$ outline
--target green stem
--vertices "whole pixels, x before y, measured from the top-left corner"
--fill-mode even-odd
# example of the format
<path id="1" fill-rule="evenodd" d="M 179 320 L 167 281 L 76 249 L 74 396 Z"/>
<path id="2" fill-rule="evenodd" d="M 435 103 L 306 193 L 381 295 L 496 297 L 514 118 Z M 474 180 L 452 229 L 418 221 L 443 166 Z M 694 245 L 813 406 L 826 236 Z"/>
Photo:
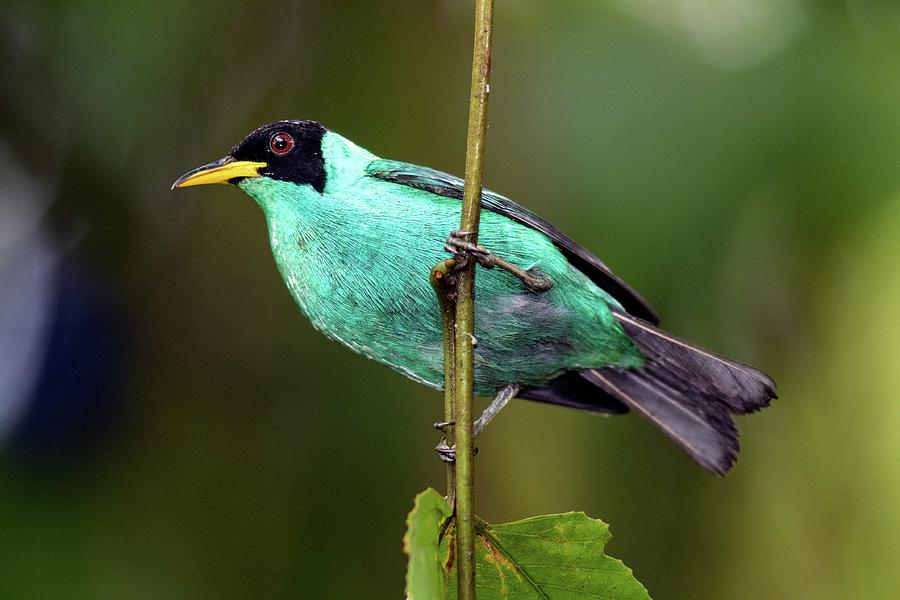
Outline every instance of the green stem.
<path id="1" fill-rule="evenodd" d="M 455 363 L 456 359 L 455 342 L 456 316 L 455 289 L 456 285 L 455 260 L 449 259 L 438 263 L 431 271 L 430 282 L 437 295 L 442 318 L 445 383 L 444 390 L 444 422 L 453 423 L 455 412 L 454 408 L 455 396 Z M 456 486 L 456 472 L 454 463 L 447 463 L 447 502 L 452 508 L 455 504 Z M 455 442 L 454 428 L 452 425 L 445 427 L 444 434 L 448 445 L 452 448 Z"/>
<path id="2" fill-rule="evenodd" d="M 455 379 L 455 400 L 454 404 L 456 455 L 456 508 L 458 600 L 475 600 L 475 547 L 474 482 L 474 450 L 472 409 L 474 390 L 474 290 L 475 262 L 469 261 L 460 271 L 456 284 Z M 492 33 L 494 6 L 493 0 L 475 0 L 475 27 L 465 171 L 465 185 L 460 230 L 468 233 L 468 242 L 477 243 L 480 213 L 491 65 Z"/>

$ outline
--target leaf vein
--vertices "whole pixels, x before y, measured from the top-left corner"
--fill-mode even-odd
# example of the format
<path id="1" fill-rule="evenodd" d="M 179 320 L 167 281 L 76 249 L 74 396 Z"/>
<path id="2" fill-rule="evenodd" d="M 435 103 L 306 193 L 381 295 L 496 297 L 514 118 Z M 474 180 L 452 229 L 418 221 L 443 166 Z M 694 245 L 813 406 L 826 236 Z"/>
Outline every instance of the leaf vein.
<path id="1" fill-rule="evenodd" d="M 550 599 L 518 562 L 510 555 L 493 534 L 489 526 L 483 522 L 479 522 L 478 527 L 486 542 L 491 544 L 521 573 L 523 577 L 534 590 L 545 600 L 550 600 Z"/>

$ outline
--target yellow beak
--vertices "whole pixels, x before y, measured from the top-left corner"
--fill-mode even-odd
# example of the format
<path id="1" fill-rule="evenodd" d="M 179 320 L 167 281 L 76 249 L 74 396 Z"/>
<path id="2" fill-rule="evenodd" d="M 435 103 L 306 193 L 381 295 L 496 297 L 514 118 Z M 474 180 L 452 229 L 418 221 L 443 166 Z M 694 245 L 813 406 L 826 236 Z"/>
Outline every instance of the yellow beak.
<path id="1" fill-rule="evenodd" d="M 258 177 L 260 169 L 266 167 L 268 163 L 247 161 L 238 161 L 230 157 L 223 158 L 192 170 L 179 177 L 172 185 L 171 189 L 199 185 L 219 183 L 228 183 L 234 178 Z"/>

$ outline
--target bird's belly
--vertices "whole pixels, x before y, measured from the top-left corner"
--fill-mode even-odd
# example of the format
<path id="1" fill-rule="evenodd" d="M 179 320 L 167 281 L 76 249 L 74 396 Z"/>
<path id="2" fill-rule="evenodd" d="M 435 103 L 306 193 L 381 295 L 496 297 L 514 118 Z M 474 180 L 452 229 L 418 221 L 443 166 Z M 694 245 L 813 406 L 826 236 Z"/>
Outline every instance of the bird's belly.
<path id="1" fill-rule="evenodd" d="M 326 230 L 335 220 L 312 227 L 288 230 L 271 226 L 273 252 L 283 277 L 295 299 L 316 328 L 337 341 L 420 382 L 433 387 L 443 387 L 443 336 L 437 299 L 428 279 L 431 266 L 446 258 L 441 241 L 458 216 L 449 214 L 417 222 L 415 231 L 379 230 L 383 218 L 343 224 L 341 232 Z M 527 387 L 540 386 L 567 369 L 616 363 L 618 350 L 604 348 L 619 335 L 611 327 L 612 318 L 600 292 L 542 237 L 518 239 L 490 226 L 491 213 L 484 215 L 485 244 L 525 268 L 539 267 L 554 279 L 554 287 L 541 295 L 525 290 L 520 281 L 502 270 L 478 268 L 476 279 L 475 360 L 476 392 L 489 395 L 507 383 L 517 383 Z M 540 236 L 528 229 L 519 235 Z"/>
<path id="2" fill-rule="evenodd" d="M 436 298 L 428 283 L 428 272 L 398 273 L 399 264 L 373 260 L 369 257 L 367 267 L 363 269 L 350 268 L 346 265 L 329 265 L 327 260 L 305 261 L 302 265 L 284 266 L 282 274 L 294 298 L 315 327 L 330 338 L 340 342 L 358 353 L 388 366 L 421 383 L 434 387 L 443 387 L 443 355 L 442 334 Z"/>
<path id="3" fill-rule="evenodd" d="M 302 273 L 285 278 L 299 304 L 317 329 L 361 354 L 389 366 L 415 380 L 435 388 L 443 387 L 443 335 L 437 299 L 428 281 L 428 268 L 409 265 L 406 273 L 392 272 L 398 265 L 384 265 L 386 276 L 368 277 L 337 270 L 324 282 L 320 276 L 316 285 L 304 285 Z M 526 386 L 542 385 L 566 368 L 575 366 L 577 351 L 568 332 L 573 316 L 567 308 L 554 302 L 554 294 L 526 294 L 519 283 L 504 272 L 479 269 L 476 291 L 475 354 L 475 383 L 477 393 L 488 395 L 509 382 Z M 422 260 L 421 265 L 433 264 Z"/>

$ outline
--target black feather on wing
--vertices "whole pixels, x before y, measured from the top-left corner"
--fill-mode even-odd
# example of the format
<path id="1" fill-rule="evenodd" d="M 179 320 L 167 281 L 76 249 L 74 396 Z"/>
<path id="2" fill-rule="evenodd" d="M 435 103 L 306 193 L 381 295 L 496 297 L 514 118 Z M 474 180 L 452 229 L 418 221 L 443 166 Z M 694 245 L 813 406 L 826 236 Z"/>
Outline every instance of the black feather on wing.
<path id="1" fill-rule="evenodd" d="M 573 266 L 583 273 L 620 303 L 627 312 L 646 321 L 656 324 L 660 321 L 650 304 L 609 269 L 606 265 L 590 252 L 567 236 L 555 226 L 523 207 L 505 197 L 485 189 L 482 194 L 482 204 L 484 208 L 539 231 L 551 239 Z M 456 200 L 462 200 L 464 184 L 462 179 L 440 171 L 397 161 L 375 160 L 367 168 L 368 175 L 385 181 L 404 185 Z"/>

